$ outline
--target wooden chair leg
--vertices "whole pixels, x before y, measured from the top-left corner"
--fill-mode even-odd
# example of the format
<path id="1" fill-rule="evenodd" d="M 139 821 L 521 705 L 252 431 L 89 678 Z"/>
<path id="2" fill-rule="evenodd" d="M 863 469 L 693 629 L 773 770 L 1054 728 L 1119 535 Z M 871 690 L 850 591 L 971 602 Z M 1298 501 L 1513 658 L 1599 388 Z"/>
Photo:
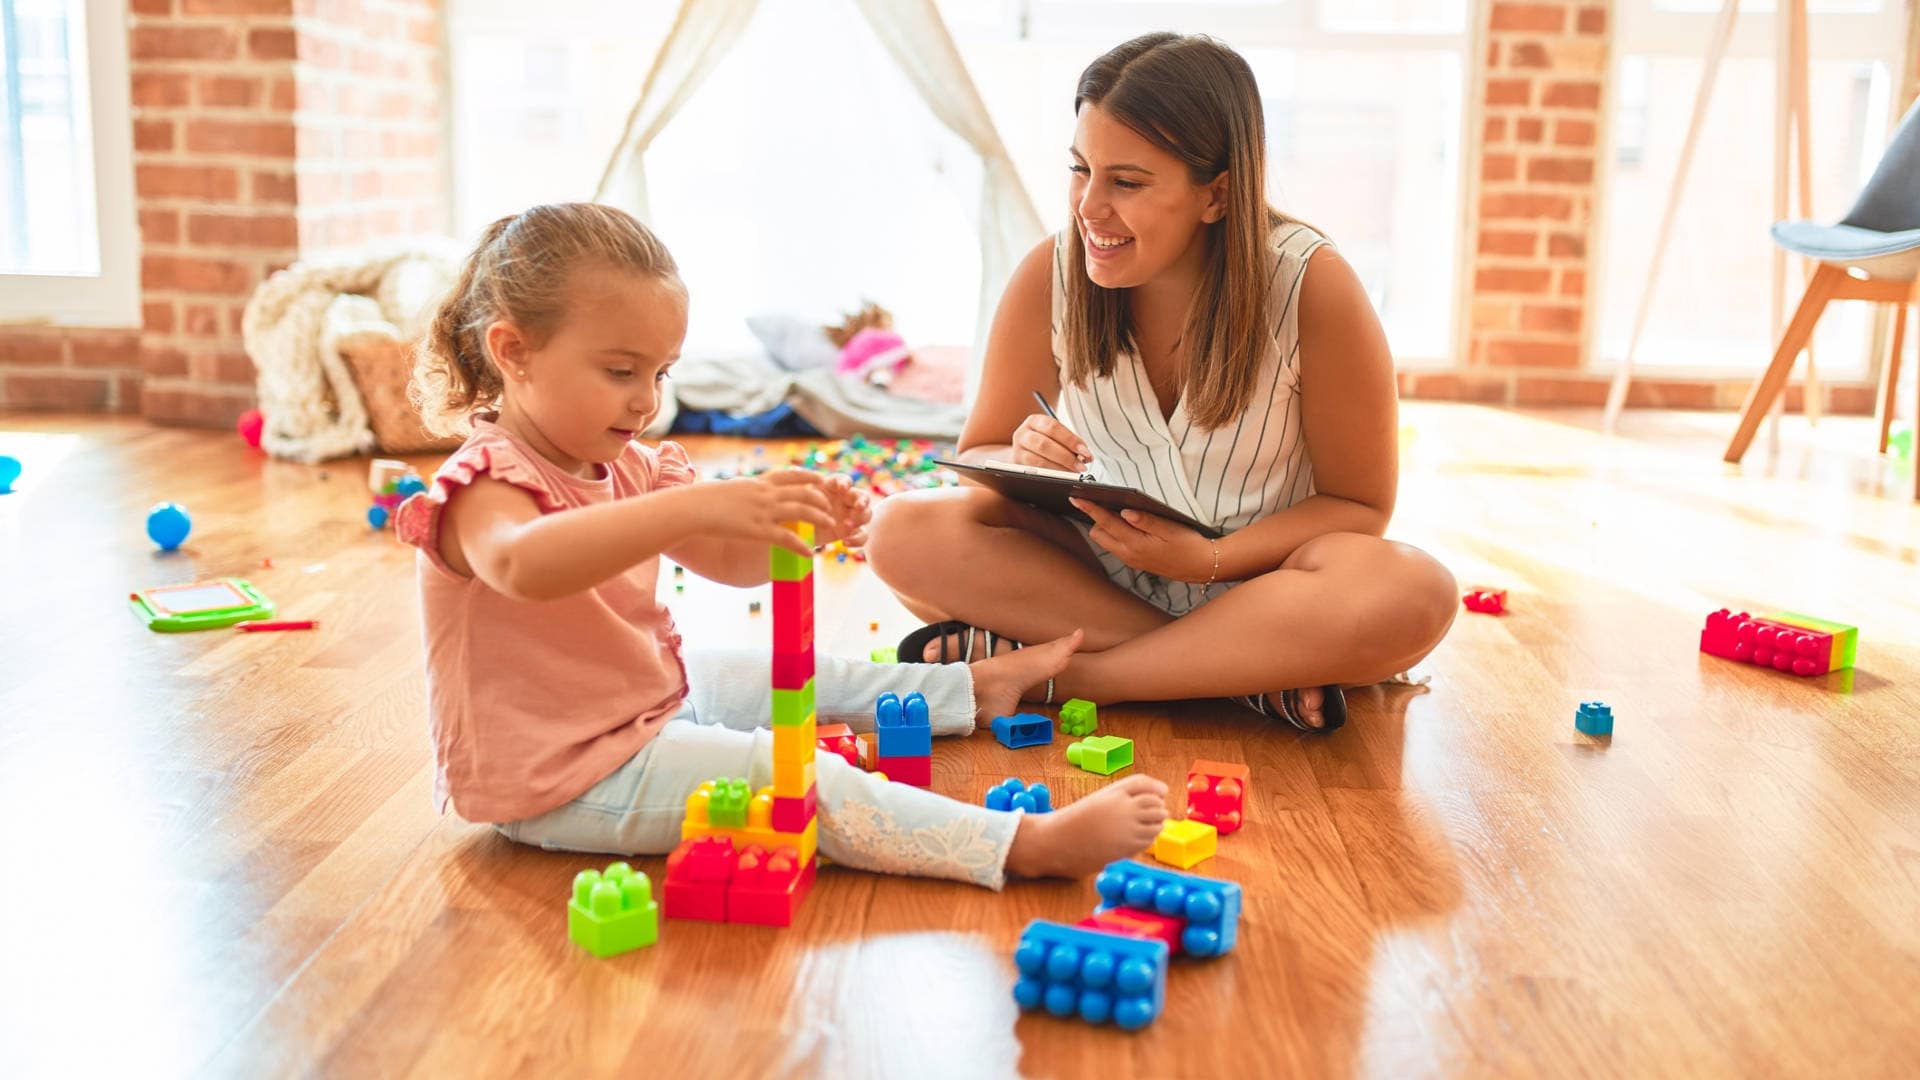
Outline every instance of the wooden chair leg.
<path id="1" fill-rule="evenodd" d="M 1845 271 L 1833 265 L 1821 264 L 1810 281 L 1800 303 L 1782 336 L 1770 365 L 1751 389 L 1742 410 L 1740 421 L 1724 455 L 1724 461 L 1738 463 L 1749 446 L 1766 412 L 1784 388 L 1796 359 L 1808 341 L 1821 314 L 1836 290 Z"/>
<path id="2" fill-rule="evenodd" d="M 1876 425 L 1878 430 L 1877 453 L 1884 454 L 1887 450 L 1899 380 L 1900 367 L 1903 361 L 1904 335 L 1908 304 L 1894 304 L 1894 319 L 1890 350 L 1884 362 L 1876 404 Z"/>

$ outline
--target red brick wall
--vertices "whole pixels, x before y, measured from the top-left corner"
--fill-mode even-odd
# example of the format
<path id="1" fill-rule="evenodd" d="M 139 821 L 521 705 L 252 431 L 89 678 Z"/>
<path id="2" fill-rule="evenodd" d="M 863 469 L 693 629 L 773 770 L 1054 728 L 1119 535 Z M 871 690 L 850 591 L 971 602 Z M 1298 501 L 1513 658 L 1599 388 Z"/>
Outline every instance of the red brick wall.
<path id="1" fill-rule="evenodd" d="M 130 0 L 129 47 L 136 200 L 141 242 L 142 327 L 121 331 L 0 328 L 0 407 L 138 412 L 158 421 L 226 425 L 252 404 L 254 372 L 241 344 L 240 319 L 247 296 L 269 273 L 298 259 L 411 232 L 444 232 L 447 219 L 441 137 L 442 91 L 439 0 Z"/>

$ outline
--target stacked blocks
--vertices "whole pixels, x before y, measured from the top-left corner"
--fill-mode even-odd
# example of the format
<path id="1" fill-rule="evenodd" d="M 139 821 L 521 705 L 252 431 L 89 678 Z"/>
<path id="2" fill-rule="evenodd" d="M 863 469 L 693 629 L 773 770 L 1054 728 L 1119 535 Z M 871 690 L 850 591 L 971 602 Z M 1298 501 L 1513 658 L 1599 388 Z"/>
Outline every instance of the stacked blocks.
<path id="1" fill-rule="evenodd" d="M 1078 738 L 1094 734 L 1097 729 L 1097 706 L 1093 702 L 1083 699 L 1074 698 L 1067 701 L 1060 708 L 1060 729 L 1063 734 Z"/>
<path id="2" fill-rule="evenodd" d="M 1047 813 L 1053 810 L 1050 791 L 1046 785 L 1037 783 L 1029 787 L 1017 778 L 1010 777 L 987 791 L 984 804 L 988 809 L 1000 811 L 1022 810 L 1029 813 Z"/>
<path id="3" fill-rule="evenodd" d="M 652 898 L 651 884 L 646 875 L 635 873 L 626 862 L 615 862 L 604 871 L 584 870 L 574 877 L 572 898 L 568 906 L 568 932 L 570 939 L 597 957 L 605 958 L 657 942 L 659 906 Z"/>
<path id="4" fill-rule="evenodd" d="M 1244 822 L 1245 802 L 1250 774 L 1247 765 L 1218 762 L 1201 759 L 1194 762 L 1188 774 L 1186 818 L 1212 825 L 1221 837 L 1238 830 Z"/>
<path id="5" fill-rule="evenodd" d="M 1135 938 L 1035 920 L 1024 930 L 1013 959 L 1020 975 L 1014 989 L 1015 1000 L 1027 1010 L 1042 1008 L 1060 1018 L 1076 1016 L 1091 1023 L 1113 1022 L 1124 1030 L 1138 1030 L 1157 1018 L 1164 1004 L 1166 971 L 1169 951 L 1164 941 Z"/>
<path id="6" fill-rule="evenodd" d="M 1193 820 L 1169 820 L 1152 845 L 1152 855 L 1159 861 L 1185 870 L 1217 853 L 1217 832 L 1213 825 Z"/>
<path id="7" fill-rule="evenodd" d="M 1155 1020 L 1163 1006 L 1168 957 L 1179 952 L 1206 959 L 1226 954 L 1235 943 L 1242 894 L 1238 885 L 1123 861 L 1110 864 L 1095 881 L 1103 902 L 1092 915 L 1073 928 L 1039 919 L 1027 925 L 1013 958 L 1019 975 L 1012 993 L 1023 1009 L 1044 1009 L 1059 1017 L 1077 1016 L 1096 1025 L 1110 1020 L 1125 1030 L 1136 1030 Z"/>
<path id="8" fill-rule="evenodd" d="M 1052 723 L 1042 715 L 1030 713 L 1019 713 L 1011 716 L 996 717 L 992 722 L 992 728 L 996 739 L 1008 748 L 1015 749 L 1050 744 L 1052 740 Z"/>
<path id="9" fill-rule="evenodd" d="M 867 751 L 866 743 L 845 724 L 822 725 L 816 727 L 816 745 L 819 750 L 840 756 L 851 766 L 858 768 L 864 767 Z"/>
<path id="10" fill-rule="evenodd" d="M 876 701 L 876 743 L 874 769 L 886 774 L 891 780 L 926 787 L 931 784 L 931 730 L 929 709 L 922 693 L 913 692 L 904 701 L 892 693 L 882 694 Z"/>
<path id="11" fill-rule="evenodd" d="M 1613 731 L 1613 715 L 1610 706 L 1597 701 L 1579 703 L 1576 713 L 1576 729 L 1590 736 L 1610 736 Z"/>
<path id="12" fill-rule="evenodd" d="M 770 558 L 774 606 L 772 664 L 773 784 L 750 794 L 746 779 L 721 778 L 703 783 L 687 800 L 680 845 L 669 856 L 664 891 L 668 917 L 789 926 L 816 876 L 818 831 L 815 773 L 818 736 L 815 711 L 812 558 L 775 545 Z M 815 538 L 810 524 L 791 522 L 784 524 L 810 546 Z"/>
<path id="13" fill-rule="evenodd" d="M 1474 588 L 1463 595 L 1463 603 L 1469 611 L 1498 615 L 1506 612 L 1507 590 L 1500 589 Z"/>
<path id="14" fill-rule="evenodd" d="M 1101 736 L 1097 735 L 1068 744 L 1067 757 L 1070 763 L 1086 771 L 1109 776 L 1133 763 L 1133 744 L 1131 740 L 1114 736 Z"/>
<path id="15" fill-rule="evenodd" d="M 1722 608 L 1708 616 L 1702 631 L 1700 648 L 1703 652 L 1803 676 L 1812 676 L 1853 667 L 1856 656 L 1858 631 L 1855 627 L 1788 612 L 1756 617 Z"/>

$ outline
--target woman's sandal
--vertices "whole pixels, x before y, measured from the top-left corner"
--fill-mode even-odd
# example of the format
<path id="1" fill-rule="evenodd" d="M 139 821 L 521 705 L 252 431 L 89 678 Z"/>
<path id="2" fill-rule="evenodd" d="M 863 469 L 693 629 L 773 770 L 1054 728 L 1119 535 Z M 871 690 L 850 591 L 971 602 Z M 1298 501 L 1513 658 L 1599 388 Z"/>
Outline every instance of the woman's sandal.
<path id="1" fill-rule="evenodd" d="M 1343 726 L 1347 717 L 1346 702 L 1340 685 L 1330 684 L 1321 688 L 1323 696 L 1321 707 L 1322 726 L 1316 727 L 1309 724 L 1301 717 L 1301 710 L 1298 700 L 1298 690 L 1291 689 L 1281 692 L 1279 717 L 1301 732 L 1308 734 L 1328 734 Z M 1255 694 L 1233 699 L 1264 716 L 1271 718 L 1276 714 L 1269 708 L 1266 694 Z"/>
<path id="2" fill-rule="evenodd" d="M 976 635 L 984 635 L 989 657 L 994 655 L 998 644 L 1004 641 L 1012 651 L 1023 647 L 1021 643 L 1000 637 L 990 630 L 980 629 L 959 621 L 949 620 L 923 626 L 905 636 L 899 643 L 896 650 L 896 660 L 901 663 L 937 662 L 924 660 L 927 645 L 938 639 L 940 646 L 939 663 L 949 663 L 947 639 L 949 635 L 962 635 L 961 655 L 957 659 L 964 663 L 970 663 Z"/>

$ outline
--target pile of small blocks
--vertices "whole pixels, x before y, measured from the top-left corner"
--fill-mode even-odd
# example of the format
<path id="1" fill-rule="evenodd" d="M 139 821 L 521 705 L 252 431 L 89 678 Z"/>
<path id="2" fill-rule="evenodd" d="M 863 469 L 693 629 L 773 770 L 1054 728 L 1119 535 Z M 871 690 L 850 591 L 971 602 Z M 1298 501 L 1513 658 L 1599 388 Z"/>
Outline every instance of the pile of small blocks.
<path id="1" fill-rule="evenodd" d="M 882 694 L 876 701 L 874 770 L 885 774 L 891 780 L 928 788 L 931 783 L 931 730 L 929 707 L 922 694 L 913 691 L 903 700 L 893 693 Z"/>
<path id="2" fill-rule="evenodd" d="M 1023 810 L 1029 813 L 1046 813 L 1054 810 L 1049 789 L 1043 782 L 1029 786 L 1017 778 L 1010 777 L 989 789 L 985 796 L 984 804 L 988 809 L 1002 811 Z"/>
<path id="3" fill-rule="evenodd" d="M 1155 1020 L 1164 1006 L 1168 957 L 1181 953 L 1205 959 L 1225 955 L 1235 944 L 1242 892 L 1237 884 L 1162 870 L 1129 860 L 1110 864 L 1095 881 L 1102 901 L 1091 916 L 1074 926 L 1036 919 L 1024 929 L 1013 959 L 1019 974 L 1012 994 L 1024 1010 L 1044 1009 L 1057 1017 L 1075 1017 L 1097 1024 L 1111 1021 L 1124 1030 L 1138 1030 Z"/>
<path id="4" fill-rule="evenodd" d="M 1032 713 L 1018 713 L 1011 716 L 996 717 L 992 722 L 992 730 L 997 740 L 1003 745 L 1011 749 L 1017 749 L 1050 744 L 1052 740 L 1052 724 L 1045 716 Z"/>
<path id="5" fill-rule="evenodd" d="M 634 872 L 626 862 L 614 862 L 603 871 L 583 870 L 575 876 L 568 908 L 568 932 L 570 939 L 597 957 L 606 958 L 657 942 L 659 906 L 652 898 L 651 883 L 645 874 Z"/>

